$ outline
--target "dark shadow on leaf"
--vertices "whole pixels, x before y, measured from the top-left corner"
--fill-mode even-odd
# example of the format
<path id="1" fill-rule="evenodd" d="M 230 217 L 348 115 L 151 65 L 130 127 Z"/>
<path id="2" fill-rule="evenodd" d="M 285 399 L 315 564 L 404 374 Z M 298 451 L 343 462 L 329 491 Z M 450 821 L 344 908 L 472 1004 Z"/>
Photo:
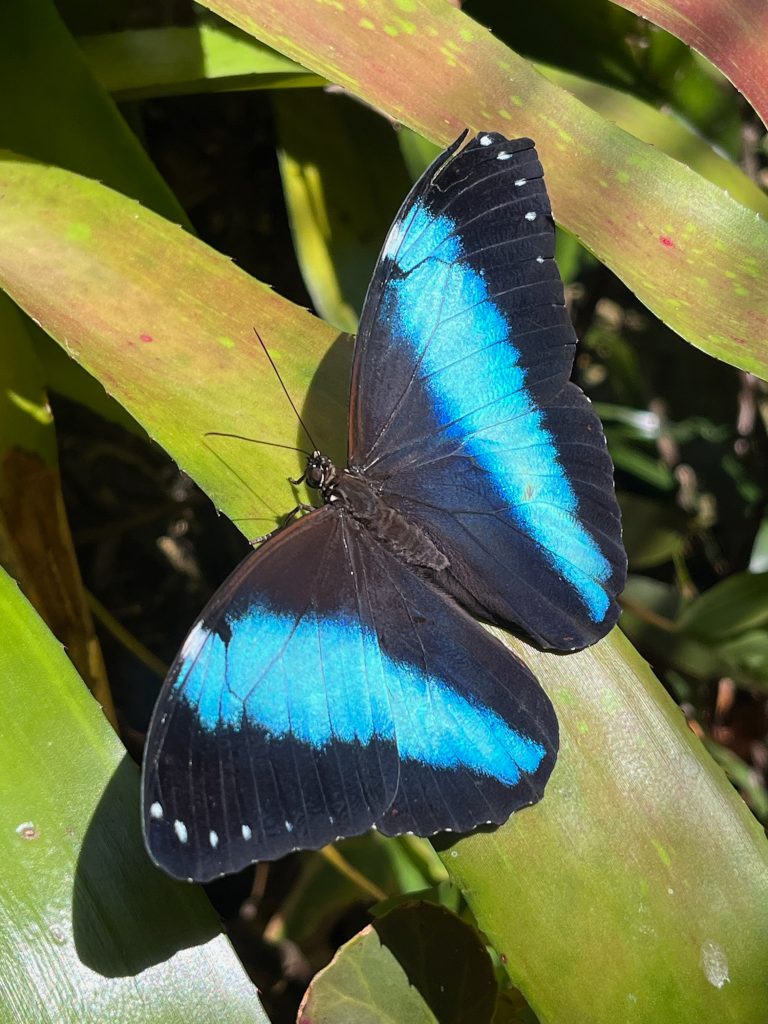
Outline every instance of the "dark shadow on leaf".
<path id="1" fill-rule="evenodd" d="M 331 457 L 337 466 L 342 467 L 347 465 L 347 430 L 350 381 L 353 347 L 353 339 L 349 334 L 340 333 L 328 349 L 313 375 L 301 413 L 302 417 L 321 451 Z M 308 441 L 297 423 L 297 444 L 304 446 Z"/>
<path id="2" fill-rule="evenodd" d="M 382 944 L 398 962 L 411 986 L 417 990 L 439 1024 L 460 1024 L 464 1021 L 471 1021 L 475 1024 L 490 1024 L 496 1002 L 497 988 L 493 967 L 485 947 L 476 930 L 444 907 L 427 902 L 416 902 L 396 909 L 373 923 L 373 928 Z"/>
<path id="3" fill-rule="evenodd" d="M 147 968 L 167 960 L 179 950 L 208 943 L 221 930 L 202 893 L 191 886 L 171 880 L 150 862 L 141 837 L 138 768 L 126 754 L 104 791 L 88 826 L 76 867 L 72 900 L 73 932 L 78 955 L 83 964 L 105 977 L 123 977 L 137 975 Z"/>

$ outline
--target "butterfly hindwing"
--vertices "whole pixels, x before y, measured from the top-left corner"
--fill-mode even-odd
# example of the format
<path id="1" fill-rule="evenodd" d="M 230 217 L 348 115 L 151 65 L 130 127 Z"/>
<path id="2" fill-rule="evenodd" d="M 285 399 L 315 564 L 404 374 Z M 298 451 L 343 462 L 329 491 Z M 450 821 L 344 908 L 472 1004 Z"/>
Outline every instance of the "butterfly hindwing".
<path id="1" fill-rule="evenodd" d="M 503 821 L 514 809 L 538 800 L 555 760 L 558 727 L 550 703 L 528 670 L 449 598 L 442 595 L 331 505 L 294 524 L 246 560 L 215 596 L 181 649 L 158 702 L 145 751 L 143 810 L 145 834 L 152 857 L 174 876 L 202 881 L 299 848 L 317 848 L 341 836 L 359 834 L 374 824 L 387 834 L 468 829 L 483 821 Z"/>
<path id="2" fill-rule="evenodd" d="M 557 719 L 549 699 L 525 665 L 450 598 L 441 593 L 400 560 L 359 531 L 359 545 L 350 545 L 356 553 L 358 588 L 365 591 L 381 653 L 396 670 L 387 673 L 395 721 L 400 768 L 398 788 L 391 805 L 375 821 L 382 833 L 393 835 L 408 831 L 423 835 L 446 830 L 465 832 L 481 823 L 502 823 L 513 811 L 538 801 L 553 767 L 558 747 Z"/>
<path id="3" fill-rule="evenodd" d="M 563 288 L 554 260 L 554 228 L 541 168 L 533 143 L 485 132 L 456 153 L 456 145 L 441 155 L 409 195 L 389 234 L 369 290 L 356 345 L 350 423 L 350 463 L 378 483 L 382 497 L 433 536 L 452 564 L 436 581 L 476 614 L 520 628 L 546 646 L 569 649 L 589 644 L 605 634 L 619 615 L 615 598 L 624 581 L 625 563 L 611 464 L 599 420 L 581 391 L 569 381 L 576 340 L 564 303 Z"/>

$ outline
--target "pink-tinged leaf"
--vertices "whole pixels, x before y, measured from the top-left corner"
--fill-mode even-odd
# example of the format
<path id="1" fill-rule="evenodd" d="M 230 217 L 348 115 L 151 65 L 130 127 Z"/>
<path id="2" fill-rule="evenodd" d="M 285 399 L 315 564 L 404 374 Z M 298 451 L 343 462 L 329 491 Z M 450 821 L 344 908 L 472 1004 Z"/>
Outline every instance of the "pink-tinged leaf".
<path id="1" fill-rule="evenodd" d="M 764 122 L 768 125 L 768 7 L 764 0 L 612 0 L 617 4 L 664 28 L 705 56 L 728 77 L 750 102 Z"/>
<path id="2" fill-rule="evenodd" d="M 251 537 L 272 529 L 278 514 L 296 505 L 286 480 L 301 465 L 301 457 L 281 449 L 204 436 L 207 431 L 228 431 L 289 445 L 307 445 L 285 400 L 267 401 L 280 392 L 253 330 L 257 328 L 288 381 L 301 380 L 291 394 L 301 408 L 307 383 L 316 370 L 329 395 L 306 415 L 317 440 L 343 462 L 345 412 L 339 380 L 346 380 L 348 342 L 326 352 L 337 333 L 316 318 L 289 303 L 175 225 L 99 184 L 56 167 L 10 158 L 0 162 L 0 284 L 150 432 L 215 499 L 234 484 L 241 494 L 232 515 L 253 518 Z"/>
<path id="3" fill-rule="evenodd" d="M 329 3 L 322 0 L 206 0 L 206 6 L 301 63 L 438 143 L 447 144 L 465 127 L 534 137 L 542 157 L 556 218 L 607 263 L 663 321 L 699 348 L 737 366 L 768 377 L 768 274 L 768 225 L 717 188 L 672 159 L 626 134 L 537 73 L 532 66 L 444 0 L 351 0 Z"/>

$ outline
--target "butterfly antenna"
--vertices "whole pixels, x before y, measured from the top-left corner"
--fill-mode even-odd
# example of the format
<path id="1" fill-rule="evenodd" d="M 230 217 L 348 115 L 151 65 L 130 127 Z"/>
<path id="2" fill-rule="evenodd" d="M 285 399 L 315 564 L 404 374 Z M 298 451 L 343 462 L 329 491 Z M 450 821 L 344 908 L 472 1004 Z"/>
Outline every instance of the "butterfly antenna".
<path id="1" fill-rule="evenodd" d="M 311 457 L 311 453 L 303 449 L 297 447 L 275 442 L 227 432 L 207 431 L 203 436 L 208 437 L 215 436 L 238 439 L 244 441 L 276 447 L 301 453 L 307 457 Z"/>
<path id="2" fill-rule="evenodd" d="M 219 461 L 226 467 L 251 494 L 259 502 L 264 503 L 262 499 L 253 488 L 247 480 L 230 465 L 226 462 L 213 446 L 209 444 L 206 439 L 204 442 L 206 446 Z M 213 432 L 208 432 L 216 436 L 239 437 L 239 435 L 231 435 L 223 433 Z M 254 440 L 256 439 L 244 438 L 246 440 Z M 272 442 L 262 442 L 266 444 Z"/>
<path id="3" fill-rule="evenodd" d="M 254 326 L 253 330 L 273 369 L 291 407 L 295 414 L 298 421 L 311 443 L 313 450 L 317 451 L 317 446 L 291 397 L 276 365 L 263 340 L 256 328 Z"/>

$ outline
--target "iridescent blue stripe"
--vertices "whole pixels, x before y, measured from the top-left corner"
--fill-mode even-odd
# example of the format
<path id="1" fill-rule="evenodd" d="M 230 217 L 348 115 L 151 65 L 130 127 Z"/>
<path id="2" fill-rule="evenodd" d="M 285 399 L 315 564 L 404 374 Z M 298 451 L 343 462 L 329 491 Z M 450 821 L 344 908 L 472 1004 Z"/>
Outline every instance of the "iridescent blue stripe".
<path id="1" fill-rule="evenodd" d="M 440 769 L 467 769 L 514 786 L 522 772 L 535 773 L 546 751 L 540 744 L 509 726 L 498 713 L 459 694 L 443 681 L 391 658 L 381 651 L 376 634 L 355 620 L 302 618 L 298 623 L 291 616 L 256 606 L 247 617 L 231 620 L 228 640 L 200 625 L 193 630 L 181 654 L 176 685 L 180 697 L 195 713 L 203 729 L 259 727 L 275 738 L 288 738 L 319 749 L 335 742 L 369 744 L 374 738 L 395 743 L 400 757 Z"/>
<path id="2" fill-rule="evenodd" d="M 384 250 L 406 276 L 391 279 L 386 292 L 387 311 L 395 323 L 394 335 L 412 346 L 415 357 L 421 360 L 419 374 L 431 397 L 436 417 L 445 434 L 459 442 L 489 474 L 497 494 L 512 508 L 517 523 L 540 544 L 553 566 L 577 591 L 595 622 L 602 621 L 611 603 L 601 583 L 610 577 L 612 568 L 595 541 L 578 519 L 578 499 L 558 458 L 556 441 L 544 425 L 544 416 L 526 389 L 526 373 L 514 344 L 514 331 L 497 305 L 491 300 L 483 274 L 463 258 L 462 243 L 454 222 L 446 216 L 434 216 L 420 203 L 415 203 L 406 229 L 398 231 L 397 246 L 387 244 Z"/>

